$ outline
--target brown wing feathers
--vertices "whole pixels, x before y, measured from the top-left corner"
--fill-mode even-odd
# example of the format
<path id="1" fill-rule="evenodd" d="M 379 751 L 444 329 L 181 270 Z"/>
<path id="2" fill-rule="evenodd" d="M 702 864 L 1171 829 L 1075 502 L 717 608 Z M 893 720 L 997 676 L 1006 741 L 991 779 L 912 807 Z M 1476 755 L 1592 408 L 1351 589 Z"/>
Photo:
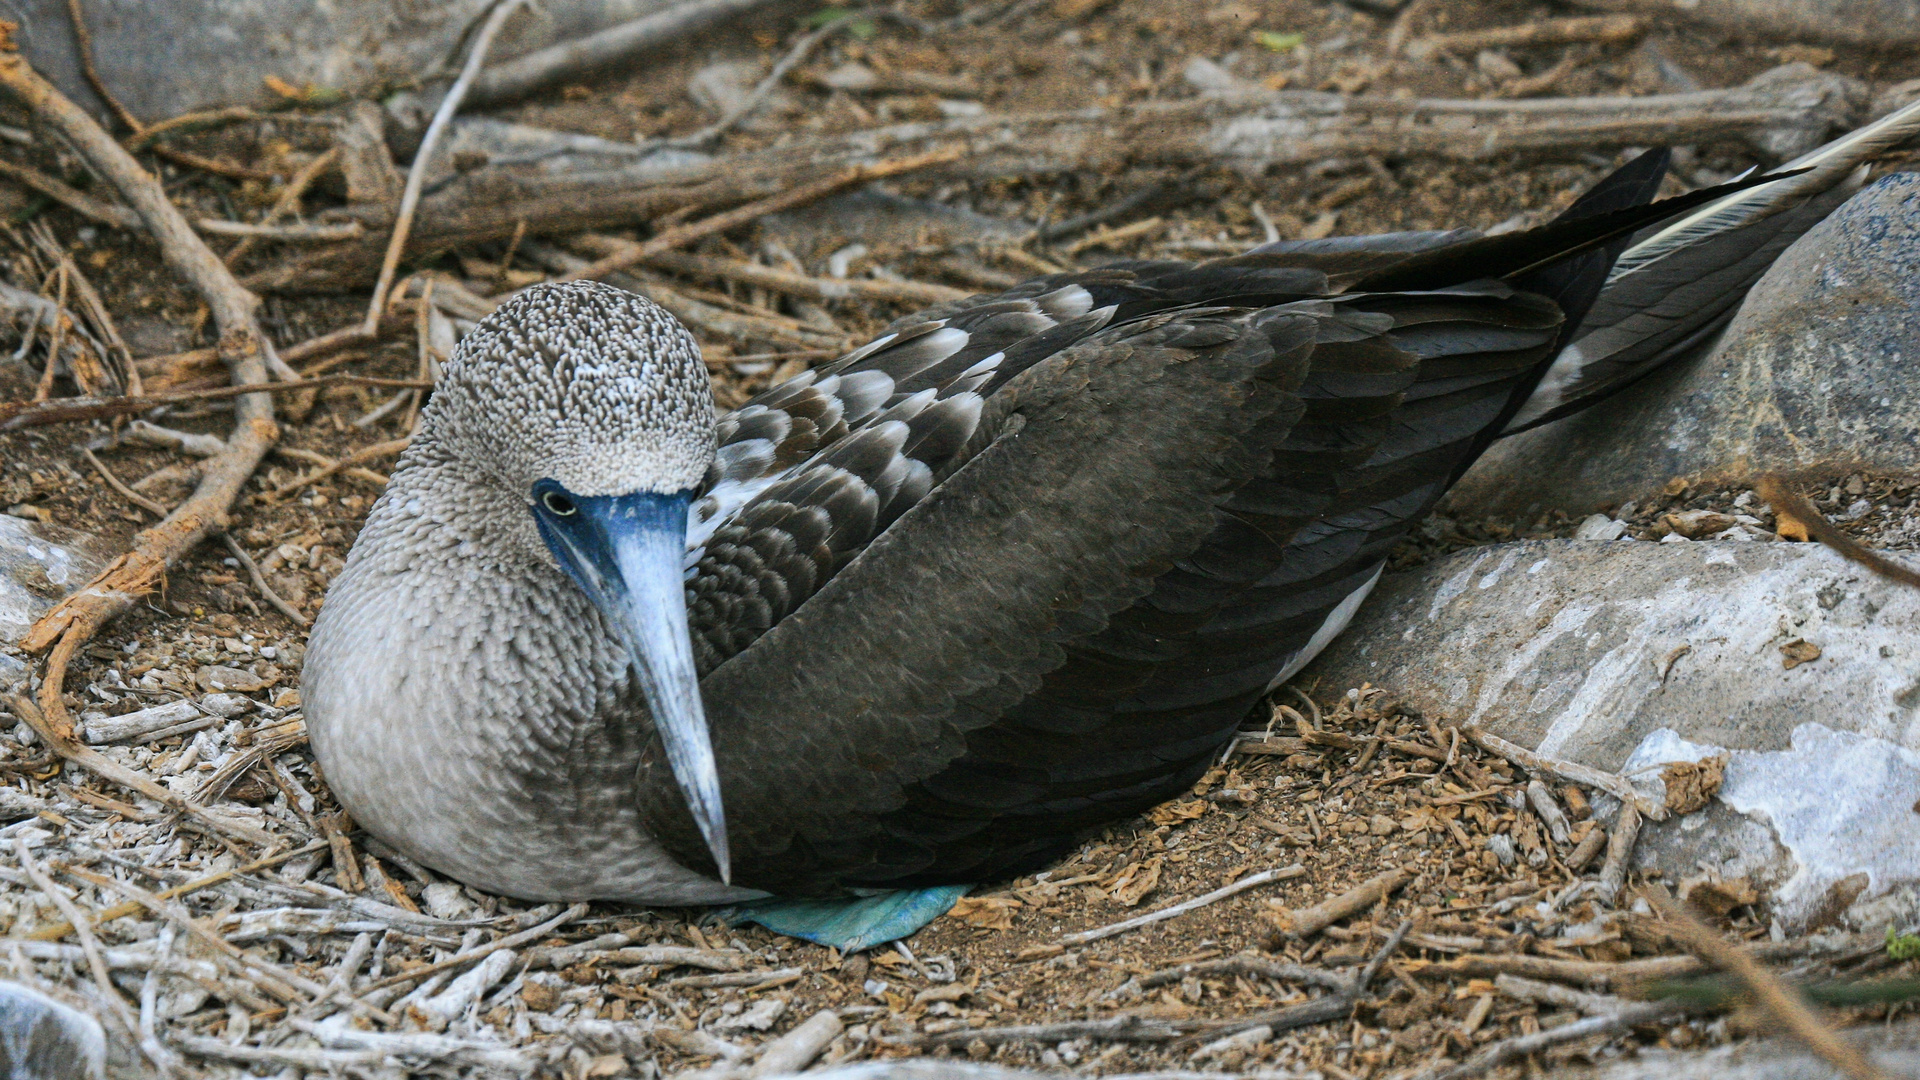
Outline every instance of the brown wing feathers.
<path id="1" fill-rule="evenodd" d="M 739 882 L 791 894 L 983 879 L 1024 871 L 1073 841 L 1075 831 L 1167 799 L 1189 784 L 1272 678 L 1372 582 L 1392 545 L 1426 513 L 1538 378 L 1567 328 L 1559 298 L 1584 308 L 1611 260 L 1606 245 L 1671 211 L 1641 209 L 1653 170 L 1642 167 L 1527 239 L 1397 242 L 1269 252 L 1199 265 L 1143 262 L 1033 281 L 1008 293 L 945 306 L 799 383 L 773 389 L 723 424 L 714 521 L 690 589 Z M 689 865 L 705 865 L 705 848 L 664 768 L 650 765 L 639 785 L 650 827 Z M 1586 253 L 1575 273 L 1554 274 L 1553 257 Z"/>

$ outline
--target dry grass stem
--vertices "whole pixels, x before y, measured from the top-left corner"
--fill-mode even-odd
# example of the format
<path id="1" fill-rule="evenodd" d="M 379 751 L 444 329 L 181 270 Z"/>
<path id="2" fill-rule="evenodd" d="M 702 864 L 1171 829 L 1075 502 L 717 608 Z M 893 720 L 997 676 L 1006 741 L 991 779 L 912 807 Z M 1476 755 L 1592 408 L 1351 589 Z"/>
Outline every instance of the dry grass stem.
<path id="1" fill-rule="evenodd" d="M 1181 915 L 1206 906 L 1258 886 L 1304 876 L 1308 872 L 1301 863 L 1286 867 L 1266 870 L 1253 874 L 1201 896 L 1118 923 L 1065 936 L 1059 940 L 1066 945 L 1077 945 L 1099 940 Z"/>
<path id="2" fill-rule="evenodd" d="M 1754 490 L 1774 510 L 1777 520 L 1776 530 L 1783 538 L 1802 541 L 1815 539 L 1850 560 L 1865 566 L 1879 575 L 1908 586 L 1920 587 L 1920 572 L 1867 547 L 1839 530 L 1807 499 L 1796 492 L 1785 478 L 1776 474 L 1765 474 L 1754 480 Z"/>
<path id="3" fill-rule="evenodd" d="M 1726 941 L 1720 934 L 1702 923 L 1677 902 L 1656 896 L 1652 899 L 1667 922 L 1666 930 L 1675 940 L 1704 961 L 1738 978 L 1754 995 L 1760 1005 L 1786 1029 L 1822 1059 L 1854 1080 L 1891 1080 L 1886 1072 L 1870 1062 L 1859 1049 L 1840 1038 L 1814 1011 L 1770 971 L 1745 950 Z"/>
<path id="4" fill-rule="evenodd" d="M 411 231 L 428 168 L 442 136 L 478 76 L 492 42 L 508 18 L 528 0 L 495 0 L 495 4 L 473 40 L 461 72 L 442 100 L 430 122 L 409 169 L 401 200 L 361 331 L 363 335 L 370 337 L 377 333 L 385 308 L 388 290 L 392 283 Z"/>

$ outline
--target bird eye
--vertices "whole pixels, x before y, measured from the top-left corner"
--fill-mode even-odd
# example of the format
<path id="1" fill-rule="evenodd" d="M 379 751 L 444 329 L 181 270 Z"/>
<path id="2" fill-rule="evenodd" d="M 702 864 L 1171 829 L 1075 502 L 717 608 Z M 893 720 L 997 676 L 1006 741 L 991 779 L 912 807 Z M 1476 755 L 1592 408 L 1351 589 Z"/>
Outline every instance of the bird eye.
<path id="1" fill-rule="evenodd" d="M 561 492 L 555 491 L 547 491 L 542 496 L 542 501 L 546 509 L 557 516 L 571 516 L 577 512 L 577 508 L 571 499 Z"/>

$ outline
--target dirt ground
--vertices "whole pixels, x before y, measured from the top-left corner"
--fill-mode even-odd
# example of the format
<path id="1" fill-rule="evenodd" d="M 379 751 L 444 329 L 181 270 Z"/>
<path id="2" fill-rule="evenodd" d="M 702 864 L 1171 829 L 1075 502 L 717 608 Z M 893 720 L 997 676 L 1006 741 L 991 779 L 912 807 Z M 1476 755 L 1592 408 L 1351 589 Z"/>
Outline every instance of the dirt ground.
<path id="1" fill-rule="evenodd" d="M 1310 687 L 1281 693 L 1247 720 L 1253 739 L 1183 799 L 1090 838 L 1066 863 L 1033 878 L 987 884 L 904 946 L 848 957 L 751 926 L 702 925 L 703 912 L 597 906 L 520 949 L 449 1033 L 525 1051 L 512 1067 L 577 1078 L 726 1069 L 822 1009 L 843 1024 L 821 1060 L 848 1061 L 920 1053 L 1105 1074 L 1167 1069 L 1316 1071 L 1333 1078 L 1408 1076 L 1580 1018 L 1580 1002 L 1510 981 L 1524 975 L 1631 999 L 1685 992 L 1709 1004 L 1499 1066 L 1514 1076 L 1658 1046 L 1693 1047 L 1739 1038 L 1771 1022 L 1690 974 L 1650 905 L 1681 892 L 1809 980 L 1920 975 L 1873 937 L 1773 942 L 1767 914 L 1736 883 L 1628 880 L 1612 906 L 1594 901 L 1606 849 L 1584 839 L 1618 830 L 1618 800 L 1546 777 L 1570 820 L 1564 837 L 1524 799 L 1529 774 L 1463 739 L 1447 718 L 1410 715 L 1387 688 Z M 253 851 L 185 829 L 155 804 L 50 758 L 25 731 L 0 736 L 0 776 L 21 799 L 2 832 L 53 865 L 82 868 L 156 891 L 251 866 L 179 897 L 192 917 L 261 961 L 325 984 L 361 937 L 374 948 L 350 989 L 395 1022 L 359 1013 L 353 1025 L 373 1032 L 440 1029 L 399 976 L 559 914 L 465 890 L 380 848 L 342 823 L 297 725 L 303 630 L 273 606 L 224 547 L 208 543 L 174 568 L 164 591 L 98 635 L 72 667 L 68 707 L 88 723 L 220 689 L 246 699 L 218 723 L 101 751 L 273 838 Z M 1475 98 L 1557 70 L 1543 93 L 1603 96 L 1734 85 L 1784 61 L 1806 61 L 1883 88 L 1920 75 L 1920 57 L 1848 55 L 1801 43 L 1730 41 L 1676 20 L 1657 20 L 1639 45 L 1522 47 L 1489 55 L 1383 59 L 1395 18 L 1339 3 L 1057 0 L 1023 5 L 1006 21 L 923 33 L 884 16 L 839 37 L 799 68 L 773 107 L 726 138 L 725 149 L 767 145 L 781 130 L 835 131 L 940 114 L 941 97 L 925 90 L 854 94 L 828 88 L 844 65 L 967 82 L 961 98 L 1005 113 L 1185 95 L 1184 66 L 1197 55 L 1266 86 Z M 891 192 L 1028 224 L 1066 221 L 1164 181 L 1162 194 L 1098 229 L 1047 242 L 946 252 L 895 237 L 846 236 L 797 248 L 806 272 L 890 276 L 974 289 L 1123 256 L 1216 254 L 1291 236 L 1531 223 L 1555 212 L 1626 156 L 1612 151 L 1467 165 L 1426 159 L 1334 161 L 1266 174 L 1152 169 L 966 184 L 890 181 Z M 411 410 L 385 390 L 330 385 L 308 403 L 282 398 L 283 439 L 235 508 L 230 528 L 280 600 L 311 619 L 380 489 L 390 458 L 298 485 L 315 466 L 407 433 Z M 23 189 L 0 183 L 15 242 L 0 269 L 13 286 L 39 292 L 46 277 L 24 234 L 43 226 L 99 289 L 151 386 L 213 386 L 212 366 L 181 355 L 214 344 L 206 308 L 138 234 L 100 227 Z M 117 478 L 168 507 L 191 491 L 190 458 L 132 443 L 103 422 L 0 433 L 0 511 L 98 535 L 115 552 L 155 518 L 118 495 L 79 451 L 88 446 Z M 149 1009 L 195 1075 L 397 1074 L 388 1066 L 299 1058 L 300 1027 L 334 1009 L 277 996 L 219 962 L 215 976 L 168 973 Z M 780 56 L 812 10 L 782 9 L 647 62 L 641 72 L 559 89 L 497 116 L 617 140 L 685 133 L 713 119 L 686 91 L 690 77 L 717 60 Z M 726 310 L 778 312 L 854 345 L 911 308 L 903 303 L 830 301 L 820 313 L 736 284 L 636 271 Z M 1814 496 L 1820 508 L 1870 544 L 1913 547 L 1920 539 L 1913 478 L 1851 477 Z M 1773 517 L 1747 493 L 1679 488 L 1657 506 L 1609 508 L 1643 539 L 1696 528 L 1667 515 L 1713 510 L 1732 519 L 1698 535 L 1772 542 Z M 327 147 L 316 126 L 269 120 L 177 140 L 194 153 L 283 176 Z M 724 406 L 821 358 L 783 342 L 700 332 Z M 258 220 L 279 182 L 150 162 L 192 214 Z M 1572 536 L 1582 521 L 1490 522 L 1438 516 L 1394 557 L 1397 566 L 1513 536 Z M 262 320 L 282 349 L 352 323 L 365 311 L 364 294 L 268 296 Z M 551 274 L 515 245 L 483 244 L 425 266 L 488 298 Z M 1405 919 L 1412 929 L 1349 1016 L 1289 1029 L 1276 1011 L 1334 995 Z M 1514 25 L 1569 13 L 1548 3 L 1425 4 L 1411 34 Z M 0 869 L 0 924 L 12 939 L 45 938 L 65 918 L 19 867 Z M 1315 934 L 1289 935 L 1289 915 L 1396 869 L 1405 883 Z M 406 335 L 316 364 L 332 372 L 404 378 L 419 369 L 419 344 Z M 19 976 L 83 1002 L 94 992 L 84 956 L 44 951 L 12 959 Z M 1077 945 L 1067 939 L 1274 870 L 1281 878 L 1144 928 Z M 1718 182 L 1756 162 L 1743 146 L 1686 148 L 1672 190 Z M 96 926 L 106 948 L 150 948 L 175 932 L 144 910 Z M 210 400 L 149 415 L 167 428 L 225 436 L 232 406 Z M 42 371 L 34 358 L 0 362 L 0 402 L 32 398 Z M 41 143 L 0 153 L 63 177 L 80 175 L 76 160 Z M 1001 1026 L 1101 1022 L 1133 1016 L 1136 1028 L 1002 1035 Z M 62 885 L 96 916 L 125 896 L 68 875 Z M 1842 1023 L 1888 1023 L 1911 1007 L 1880 1002 L 1837 1010 Z M 420 1069 L 476 1076 L 498 1065 L 420 1051 Z M 950 20 L 962 7 L 947 0 L 910 0 L 900 10 L 920 21 Z M 745 258 L 764 235 L 745 230 L 694 250 Z M 687 946 L 692 968 L 632 952 L 650 945 Z M 217 960 L 219 950 L 182 932 L 178 956 Z M 114 972 L 128 1001 L 140 1001 L 144 968 Z M 306 204 L 313 212 L 345 196 L 324 178 Z M 267 266 L 281 253 L 263 243 L 238 268 Z"/>

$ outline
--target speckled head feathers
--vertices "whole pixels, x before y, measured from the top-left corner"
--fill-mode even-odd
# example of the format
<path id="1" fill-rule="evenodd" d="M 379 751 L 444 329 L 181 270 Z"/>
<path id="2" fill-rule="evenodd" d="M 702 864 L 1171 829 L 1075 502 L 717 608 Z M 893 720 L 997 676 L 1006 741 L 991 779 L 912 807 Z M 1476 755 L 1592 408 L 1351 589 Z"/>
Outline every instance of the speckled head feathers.
<path id="1" fill-rule="evenodd" d="M 426 411 L 424 432 L 460 457 L 522 493 L 540 479 L 551 479 L 582 496 L 675 491 L 696 487 L 705 476 L 714 452 L 714 418 L 710 383 L 693 338 L 669 313 L 645 298 L 593 281 L 532 286 L 500 307 L 460 343 Z"/>

